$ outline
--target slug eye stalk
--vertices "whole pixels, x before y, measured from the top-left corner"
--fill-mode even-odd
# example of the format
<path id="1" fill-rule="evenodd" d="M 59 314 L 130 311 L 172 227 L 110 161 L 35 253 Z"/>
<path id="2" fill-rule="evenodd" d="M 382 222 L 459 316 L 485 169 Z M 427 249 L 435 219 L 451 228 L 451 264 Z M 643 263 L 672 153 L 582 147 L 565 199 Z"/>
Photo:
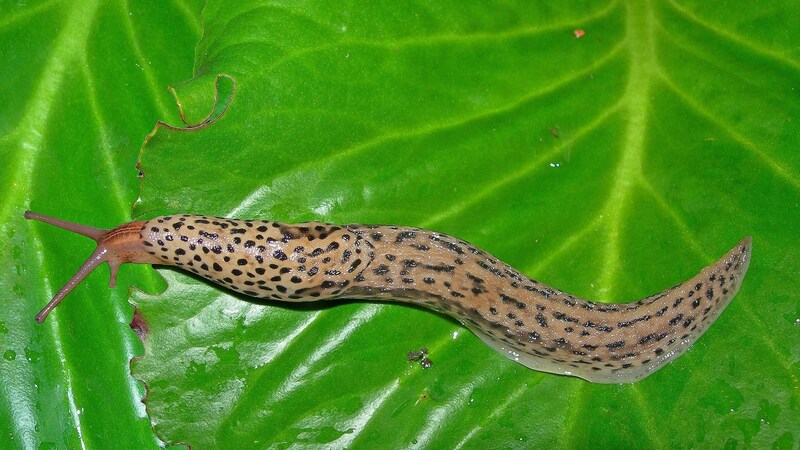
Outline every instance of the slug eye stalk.
<path id="1" fill-rule="evenodd" d="M 116 286 L 118 267 L 125 262 L 144 263 L 157 263 L 158 261 L 142 250 L 139 233 L 144 223 L 140 221 L 127 223 L 112 229 L 102 229 L 74 223 L 29 211 L 25 211 L 24 217 L 29 220 L 37 220 L 90 238 L 96 241 L 97 247 L 73 276 L 35 317 L 36 322 L 43 323 L 51 311 L 91 272 L 105 262 L 109 263 L 110 271 L 110 277 L 109 284 L 112 288 Z"/>

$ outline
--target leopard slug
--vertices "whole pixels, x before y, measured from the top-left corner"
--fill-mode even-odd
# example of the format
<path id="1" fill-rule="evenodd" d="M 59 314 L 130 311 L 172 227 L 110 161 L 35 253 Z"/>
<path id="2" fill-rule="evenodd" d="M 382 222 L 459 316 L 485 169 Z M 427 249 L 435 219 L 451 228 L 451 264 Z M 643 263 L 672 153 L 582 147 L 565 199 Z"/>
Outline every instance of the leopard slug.
<path id="1" fill-rule="evenodd" d="M 97 249 L 36 317 L 41 324 L 52 309 L 95 268 L 106 261 L 111 269 L 110 286 L 114 286 L 119 265 L 128 262 L 177 266 L 234 291 L 254 297 L 293 302 L 328 300 L 345 297 L 414 303 L 453 316 L 493 348 L 533 370 L 575 376 L 597 383 L 629 383 L 642 379 L 685 352 L 717 318 L 735 295 L 750 263 L 751 237 L 746 237 L 720 259 L 684 283 L 633 303 L 600 303 L 584 300 L 533 280 L 484 251 L 458 238 L 418 228 L 393 226 L 337 225 L 313 222 L 295 224 L 183 214 L 127 223 L 109 230 L 75 224 L 27 211 L 24 218 L 39 220 L 97 240 Z"/>

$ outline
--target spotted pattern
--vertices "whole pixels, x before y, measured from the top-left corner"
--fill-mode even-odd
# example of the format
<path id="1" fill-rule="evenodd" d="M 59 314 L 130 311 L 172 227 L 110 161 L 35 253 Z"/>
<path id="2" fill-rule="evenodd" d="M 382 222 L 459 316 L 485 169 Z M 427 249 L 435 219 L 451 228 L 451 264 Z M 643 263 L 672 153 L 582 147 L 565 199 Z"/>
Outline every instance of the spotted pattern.
<path id="1" fill-rule="evenodd" d="M 186 214 L 153 218 L 142 225 L 140 236 L 149 257 L 190 271 L 227 288 L 254 297 L 286 301 L 312 301 L 348 297 L 399 301 L 419 304 L 453 316 L 491 346 L 532 369 L 581 377 L 592 382 L 623 383 L 640 380 L 684 352 L 715 320 L 737 292 L 749 263 L 750 241 L 747 237 L 726 255 L 684 283 L 634 303 L 604 304 L 583 300 L 530 279 L 493 256 L 455 237 L 417 228 L 389 226 L 337 225 L 312 222 L 291 225 L 267 221 L 239 220 Z"/>

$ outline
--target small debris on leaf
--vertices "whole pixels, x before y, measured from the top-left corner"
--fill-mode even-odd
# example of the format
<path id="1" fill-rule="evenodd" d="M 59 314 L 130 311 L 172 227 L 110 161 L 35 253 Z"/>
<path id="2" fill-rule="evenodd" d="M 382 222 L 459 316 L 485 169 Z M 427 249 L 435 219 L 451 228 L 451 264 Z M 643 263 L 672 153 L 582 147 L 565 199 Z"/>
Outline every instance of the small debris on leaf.
<path id="1" fill-rule="evenodd" d="M 129 326 L 133 330 L 140 340 L 144 341 L 149 333 L 149 328 L 147 324 L 139 312 L 138 309 L 134 309 L 133 317 Z"/>
<path id="2" fill-rule="evenodd" d="M 419 351 L 409 351 L 407 357 L 409 361 L 419 361 L 421 366 L 425 369 L 430 368 L 434 362 L 427 357 L 428 353 L 428 347 L 421 347 Z"/>

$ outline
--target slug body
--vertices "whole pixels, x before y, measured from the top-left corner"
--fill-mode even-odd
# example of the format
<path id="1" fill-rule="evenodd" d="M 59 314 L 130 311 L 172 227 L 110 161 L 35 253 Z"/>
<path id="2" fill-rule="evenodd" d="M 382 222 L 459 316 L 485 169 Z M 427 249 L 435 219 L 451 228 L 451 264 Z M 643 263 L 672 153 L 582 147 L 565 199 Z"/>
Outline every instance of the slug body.
<path id="1" fill-rule="evenodd" d="M 25 218 L 41 220 L 93 238 L 98 242 L 98 249 L 37 317 L 39 323 L 90 271 L 103 262 L 110 263 L 113 287 L 118 266 L 125 262 L 172 265 L 188 270 L 224 287 L 253 297 L 294 302 L 325 300 L 347 297 L 415 303 L 447 314 L 459 320 L 487 344 L 531 369 L 580 377 L 595 383 L 626 383 L 641 380 L 687 350 L 717 318 L 737 292 L 750 262 L 751 238 L 744 239 L 720 259 L 689 280 L 660 293 L 632 303 L 598 303 L 581 299 L 528 278 L 493 256 L 460 239 L 424 229 L 392 226 L 336 225 L 315 222 L 291 224 L 181 214 L 128 223 L 111 230 L 96 229 L 26 212 Z"/>

